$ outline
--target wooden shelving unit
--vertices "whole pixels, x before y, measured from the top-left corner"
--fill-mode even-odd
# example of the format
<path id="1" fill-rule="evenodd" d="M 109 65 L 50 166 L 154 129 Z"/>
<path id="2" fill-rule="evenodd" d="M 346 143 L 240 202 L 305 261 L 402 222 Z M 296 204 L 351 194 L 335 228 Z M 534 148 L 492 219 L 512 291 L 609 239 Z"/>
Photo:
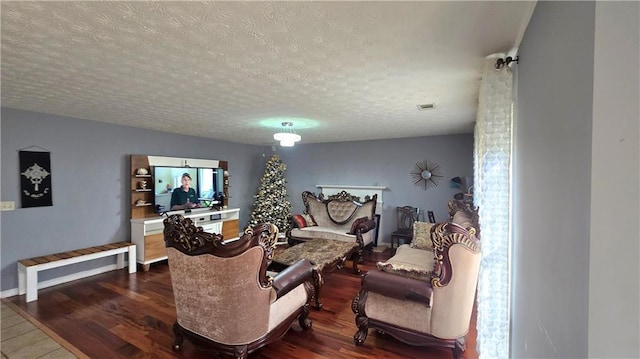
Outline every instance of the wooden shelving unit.
<path id="1" fill-rule="evenodd" d="M 153 165 L 182 167 L 189 163 L 190 167 L 208 166 L 217 164 L 216 168 L 220 168 L 224 171 L 223 180 L 223 190 L 225 197 L 218 211 L 206 208 L 198 209 L 184 215 L 191 218 L 207 231 L 221 231 L 225 239 L 232 239 L 238 237 L 239 229 L 239 209 L 228 209 L 229 189 L 228 161 L 186 159 L 140 155 L 131 155 L 129 171 L 130 175 L 131 231 L 131 241 L 137 245 L 137 262 L 143 265 L 145 271 L 149 269 L 150 264 L 167 258 L 162 230 L 163 226 L 162 217 L 155 212 L 154 169 Z M 147 174 L 142 175 L 137 173 L 140 168 L 147 169 Z"/>
<path id="2" fill-rule="evenodd" d="M 154 197 L 153 194 L 153 178 L 151 168 L 149 165 L 148 156 L 144 155 L 131 155 L 130 164 L 131 213 L 131 218 L 143 218 L 150 217 L 155 215 L 153 208 Z M 137 171 L 141 168 L 146 169 L 148 174 L 144 175 L 137 174 Z M 147 180 L 147 188 L 139 188 L 139 182 Z M 138 205 L 136 202 L 140 200 L 144 201 L 145 205 Z"/>

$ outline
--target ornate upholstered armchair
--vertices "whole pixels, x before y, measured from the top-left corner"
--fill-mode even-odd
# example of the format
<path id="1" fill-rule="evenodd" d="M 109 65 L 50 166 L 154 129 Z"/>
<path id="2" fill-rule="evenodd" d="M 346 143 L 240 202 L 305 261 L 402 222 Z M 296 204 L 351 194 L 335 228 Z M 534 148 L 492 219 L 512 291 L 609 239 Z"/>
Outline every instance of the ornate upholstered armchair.
<path id="1" fill-rule="evenodd" d="M 362 345 L 367 337 L 369 327 L 386 333 L 405 343 L 418 346 L 442 346 L 452 349 L 454 358 L 460 358 L 465 346 L 475 295 L 480 262 L 480 243 L 476 237 L 475 227 L 468 227 L 452 222 L 444 222 L 434 225 L 430 230 L 435 262 L 432 273 L 424 279 L 411 275 L 402 275 L 403 271 L 390 271 L 373 270 L 362 276 L 362 288 L 353 300 L 352 305 L 358 330 L 354 336 L 355 345 Z M 413 251 L 425 252 L 405 244 L 398 249 L 408 259 L 402 262 L 405 267 L 409 259 L 418 255 L 409 256 L 404 252 Z"/>
<path id="2" fill-rule="evenodd" d="M 277 238 L 278 228 L 270 224 L 262 224 L 247 229 L 239 240 L 225 242 L 221 235 L 207 233 L 179 214 L 164 219 L 164 233 L 177 314 L 177 320 L 173 327 L 175 338 L 172 349 L 180 350 L 185 337 L 196 345 L 208 347 L 213 350 L 233 355 L 237 358 L 246 358 L 249 353 L 282 337 L 297 318 L 302 329 L 309 329 L 312 323 L 308 318 L 309 304 L 315 294 L 320 281 L 314 281 L 314 273 L 310 261 L 302 260 L 280 272 L 274 279 L 266 271 Z"/>

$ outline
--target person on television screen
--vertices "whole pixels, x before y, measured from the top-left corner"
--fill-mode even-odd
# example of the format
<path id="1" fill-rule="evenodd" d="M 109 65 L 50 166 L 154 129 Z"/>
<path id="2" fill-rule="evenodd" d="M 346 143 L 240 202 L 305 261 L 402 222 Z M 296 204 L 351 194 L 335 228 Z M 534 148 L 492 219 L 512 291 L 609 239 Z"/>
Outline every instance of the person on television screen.
<path id="1" fill-rule="evenodd" d="M 188 173 L 184 173 L 181 177 L 181 187 L 174 189 L 172 193 L 170 206 L 172 211 L 173 210 L 189 209 L 201 207 L 199 200 L 194 189 L 190 187 L 191 183 L 191 177 Z"/>

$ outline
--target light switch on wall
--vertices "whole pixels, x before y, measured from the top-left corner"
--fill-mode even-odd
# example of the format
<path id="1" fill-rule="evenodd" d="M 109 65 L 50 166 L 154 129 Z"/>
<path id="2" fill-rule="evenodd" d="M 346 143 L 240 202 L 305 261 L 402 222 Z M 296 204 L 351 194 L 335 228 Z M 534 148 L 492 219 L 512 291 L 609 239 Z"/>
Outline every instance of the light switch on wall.
<path id="1" fill-rule="evenodd" d="M 2 201 L 1 204 L 1 211 L 11 211 L 15 210 L 15 202 L 13 201 Z"/>

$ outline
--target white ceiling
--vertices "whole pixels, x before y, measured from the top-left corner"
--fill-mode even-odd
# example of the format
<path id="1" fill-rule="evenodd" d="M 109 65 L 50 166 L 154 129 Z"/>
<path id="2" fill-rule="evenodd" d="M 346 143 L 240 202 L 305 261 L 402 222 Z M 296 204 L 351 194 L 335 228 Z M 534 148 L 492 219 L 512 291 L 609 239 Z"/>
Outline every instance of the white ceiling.
<path id="1" fill-rule="evenodd" d="M 282 119 L 291 120 L 303 143 L 314 143 L 409 137 L 472 132 L 483 58 L 494 53 L 511 51 L 517 46 L 536 2 L 155 2 L 1 2 L 1 35 L 2 106 L 249 144 L 265 145 L 274 143 L 272 136 Z M 418 111 L 416 105 L 436 102 L 435 110 Z"/>

